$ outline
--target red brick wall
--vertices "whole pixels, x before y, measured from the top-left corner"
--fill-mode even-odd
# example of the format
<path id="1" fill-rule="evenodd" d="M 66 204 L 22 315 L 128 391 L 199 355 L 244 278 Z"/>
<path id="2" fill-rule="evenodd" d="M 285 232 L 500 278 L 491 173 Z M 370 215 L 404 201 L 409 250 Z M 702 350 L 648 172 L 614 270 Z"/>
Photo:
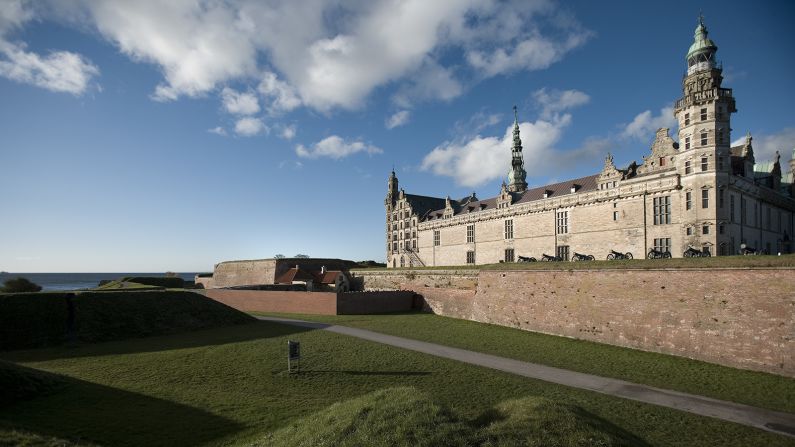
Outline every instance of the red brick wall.
<path id="1" fill-rule="evenodd" d="M 513 327 L 521 329 L 682 356 L 739 368 L 759 370 L 795 378 L 795 269 L 708 269 L 704 270 L 662 269 L 660 270 L 480 271 L 475 286 L 468 289 L 446 287 L 442 284 L 429 282 L 423 271 L 416 271 L 409 280 L 404 272 L 396 273 L 395 280 L 399 288 L 412 290 L 424 296 L 427 310 L 441 315 Z M 384 273 L 378 273 L 377 284 L 385 283 Z M 365 288 L 370 282 L 363 273 Z"/>
<path id="2" fill-rule="evenodd" d="M 210 289 L 205 292 L 206 296 L 236 309 L 247 312 L 303 313 L 308 314 L 335 315 L 337 311 L 337 292 L 310 292 L 239 290 L 217 289 Z"/>

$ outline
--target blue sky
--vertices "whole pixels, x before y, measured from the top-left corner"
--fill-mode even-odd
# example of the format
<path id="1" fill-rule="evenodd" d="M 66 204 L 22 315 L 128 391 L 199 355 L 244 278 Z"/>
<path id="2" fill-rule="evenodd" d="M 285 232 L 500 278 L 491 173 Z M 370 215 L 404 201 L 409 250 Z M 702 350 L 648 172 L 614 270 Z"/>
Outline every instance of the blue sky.
<path id="1" fill-rule="evenodd" d="M 738 111 L 733 117 L 733 141 L 752 132 L 758 160 L 768 158 L 779 148 L 785 162 L 795 146 L 795 57 L 795 5 L 791 2 L 663 2 L 433 1 L 308 1 L 304 2 L 230 1 L 38 1 L 0 0 L 0 201 L 0 270 L 27 272 L 209 271 L 222 260 L 265 258 L 277 254 L 383 260 L 384 199 L 387 176 L 393 165 L 406 192 L 460 198 L 475 190 L 480 198 L 495 196 L 509 167 L 512 106 L 517 104 L 531 186 L 597 173 L 608 150 L 622 166 L 647 154 L 656 128 L 675 126 L 670 108 L 680 95 L 685 56 L 701 9 L 724 68 L 724 87 L 734 88 Z"/>

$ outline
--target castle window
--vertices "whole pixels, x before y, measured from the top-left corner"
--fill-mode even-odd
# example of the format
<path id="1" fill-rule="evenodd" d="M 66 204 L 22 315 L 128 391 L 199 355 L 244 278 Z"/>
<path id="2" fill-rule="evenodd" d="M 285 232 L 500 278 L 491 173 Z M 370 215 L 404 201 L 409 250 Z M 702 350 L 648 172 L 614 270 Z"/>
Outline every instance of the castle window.
<path id="1" fill-rule="evenodd" d="M 671 248 L 671 238 L 654 238 L 654 250 L 665 252 L 670 252 Z"/>
<path id="2" fill-rule="evenodd" d="M 686 126 L 690 125 L 690 115 L 689 113 L 685 113 L 684 118 L 684 126 Z"/>
<path id="3" fill-rule="evenodd" d="M 689 190 L 687 193 L 686 191 L 686 210 L 690 210 L 692 207 L 692 194 Z"/>
<path id="4" fill-rule="evenodd" d="M 415 238 L 413 241 L 412 239 L 412 249 L 416 250 L 417 246 L 417 242 Z"/>
<path id="5" fill-rule="evenodd" d="M 568 233 L 568 211 L 560 211 L 556 213 L 556 228 L 557 234 L 564 234 Z"/>
<path id="6" fill-rule="evenodd" d="M 735 199 L 734 195 L 730 195 L 730 206 L 729 221 L 733 223 L 735 218 Z"/>
<path id="7" fill-rule="evenodd" d="M 395 242 L 393 242 L 393 247 L 392 247 L 395 252 L 398 250 L 397 243 Z"/>
<path id="8" fill-rule="evenodd" d="M 701 108 L 700 113 L 700 117 L 701 121 L 706 121 L 707 119 L 707 108 Z"/>
<path id="9" fill-rule="evenodd" d="M 724 161 L 723 157 L 718 157 L 718 170 L 721 170 L 721 172 L 724 168 Z"/>
<path id="10" fill-rule="evenodd" d="M 661 197 L 655 197 L 653 200 L 654 225 L 666 224 L 670 224 L 670 196 L 663 196 Z"/>
<path id="11" fill-rule="evenodd" d="M 433 235 L 433 242 L 434 246 L 439 246 L 440 244 L 440 231 L 438 230 L 434 230 Z"/>
<path id="12" fill-rule="evenodd" d="M 504 261 L 507 262 L 514 262 L 514 250 L 513 248 L 509 248 L 504 250 Z"/>
<path id="13" fill-rule="evenodd" d="M 467 251 L 466 256 L 466 263 L 469 264 L 475 264 L 475 252 L 473 251 Z"/>
<path id="14" fill-rule="evenodd" d="M 664 162 L 666 161 L 664 157 L 660 157 L 659 160 L 659 166 L 661 167 L 665 166 L 666 163 Z"/>
<path id="15" fill-rule="evenodd" d="M 412 238 L 416 238 L 416 231 L 412 231 Z"/>
<path id="16" fill-rule="evenodd" d="M 691 140 L 689 136 L 685 138 L 685 148 L 686 150 L 690 149 Z"/>
<path id="17" fill-rule="evenodd" d="M 569 246 L 565 245 L 561 246 L 557 246 L 556 249 L 556 255 L 560 258 L 565 261 L 569 261 Z"/>
<path id="18" fill-rule="evenodd" d="M 724 207 L 724 191 L 725 190 L 721 189 L 719 191 L 719 207 L 722 208 Z"/>
<path id="19" fill-rule="evenodd" d="M 513 219 L 509 219 L 504 221 L 504 239 L 508 240 L 513 239 L 514 235 L 513 230 Z"/>
<path id="20" fill-rule="evenodd" d="M 702 234 L 704 235 L 708 235 L 710 230 L 708 225 L 703 225 L 702 228 Z"/>
<path id="21" fill-rule="evenodd" d="M 721 234 L 721 235 L 725 234 L 725 226 L 724 224 L 720 224 L 718 228 L 719 230 L 719 234 Z"/>
<path id="22" fill-rule="evenodd" d="M 701 190 L 702 196 L 702 208 L 708 208 L 709 206 L 709 190 L 705 189 Z"/>
<path id="23" fill-rule="evenodd" d="M 613 220 L 616 221 L 618 220 L 618 211 L 613 211 Z"/>
<path id="24" fill-rule="evenodd" d="M 702 157 L 701 160 L 701 170 L 702 172 L 707 171 L 708 167 L 708 158 L 706 157 Z"/>
<path id="25" fill-rule="evenodd" d="M 692 236 L 692 227 L 687 227 L 686 230 L 686 235 L 690 236 L 691 234 Z"/>
<path id="26" fill-rule="evenodd" d="M 701 146 L 706 146 L 708 143 L 708 135 L 706 132 L 702 132 L 700 135 L 701 142 Z"/>
<path id="27" fill-rule="evenodd" d="M 474 243 L 475 241 L 475 225 L 473 224 L 467 226 L 467 243 Z"/>
<path id="28" fill-rule="evenodd" d="M 692 168 L 690 159 L 685 162 L 685 174 L 691 174 L 692 172 Z"/>

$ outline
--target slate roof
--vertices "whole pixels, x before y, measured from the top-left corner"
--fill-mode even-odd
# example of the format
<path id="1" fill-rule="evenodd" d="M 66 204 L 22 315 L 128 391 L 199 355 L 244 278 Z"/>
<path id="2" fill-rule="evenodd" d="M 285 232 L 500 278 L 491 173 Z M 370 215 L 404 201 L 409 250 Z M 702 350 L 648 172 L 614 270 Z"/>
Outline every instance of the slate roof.
<path id="1" fill-rule="evenodd" d="M 297 267 L 293 267 L 287 271 L 274 281 L 277 284 L 292 284 L 293 281 L 312 281 L 316 280 L 315 276 L 308 272 Z"/>
<path id="2" fill-rule="evenodd" d="M 412 211 L 415 214 L 421 219 L 430 211 L 441 208 L 444 209 L 445 205 L 445 199 L 433 197 L 410 194 L 405 194 L 406 200 L 410 203 Z"/>
<path id="3" fill-rule="evenodd" d="M 575 193 L 580 193 L 594 191 L 598 189 L 597 179 L 599 175 L 597 174 L 566 181 L 529 189 L 521 193 L 511 193 L 513 197 L 513 204 L 517 204 L 526 203 L 538 200 L 542 200 L 545 192 L 550 191 L 549 198 L 554 198 L 572 194 L 570 188 L 575 184 L 579 186 Z M 463 214 L 488 210 L 497 208 L 497 197 L 493 197 L 487 199 L 463 202 L 450 200 L 455 215 Z M 420 214 L 421 220 L 426 221 L 442 219 L 444 211 L 444 199 L 441 199 L 441 206 L 429 211 L 427 216 Z"/>

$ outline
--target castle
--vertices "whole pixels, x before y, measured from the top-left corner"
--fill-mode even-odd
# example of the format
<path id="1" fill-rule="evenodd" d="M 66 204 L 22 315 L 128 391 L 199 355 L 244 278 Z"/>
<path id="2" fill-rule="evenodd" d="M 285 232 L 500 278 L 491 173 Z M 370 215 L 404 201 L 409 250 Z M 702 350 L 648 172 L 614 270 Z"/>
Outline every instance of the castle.
<path id="1" fill-rule="evenodd" d="M 746 246 L 772 253 L 789 253 L 795 227 L 795 160 L 790 160 L 787 172 L 782 171 L 778 153 L 772 163 L 756 164 L 750 134 L 740 146 L 731 147 L 730 118 L 736 110 L 732 89 L 722 87 L 722 68 L 715 58 L 717 47 L 709 37 L 701 19 L 686 57 L 687 72 L 683 80 L 683 97 L 675 103 L 674 113 L 680 127 L 675 141 L 666 127 L 658 130 L 649 155 L 623 169 L 616 168 L 609 153 L 600 173 L 559 183 L 528 189 L 517 117 L 514 122 L 511 169 L 497 196 L 481 200 L 474 195 L 457 200 L 408 194 L 400 188 L 394 170 L 389 177 L 386 205 L 386 260 L 389 267 L 460 265 L 518 261 L 519 256 L 555 255 L 567 260 L 577 251 L 603 259 L 613 250 L 632 253 L 640 259 L 653 249 L 681 257 L 688 247 L 714 255 L 733 255 Z"/>

